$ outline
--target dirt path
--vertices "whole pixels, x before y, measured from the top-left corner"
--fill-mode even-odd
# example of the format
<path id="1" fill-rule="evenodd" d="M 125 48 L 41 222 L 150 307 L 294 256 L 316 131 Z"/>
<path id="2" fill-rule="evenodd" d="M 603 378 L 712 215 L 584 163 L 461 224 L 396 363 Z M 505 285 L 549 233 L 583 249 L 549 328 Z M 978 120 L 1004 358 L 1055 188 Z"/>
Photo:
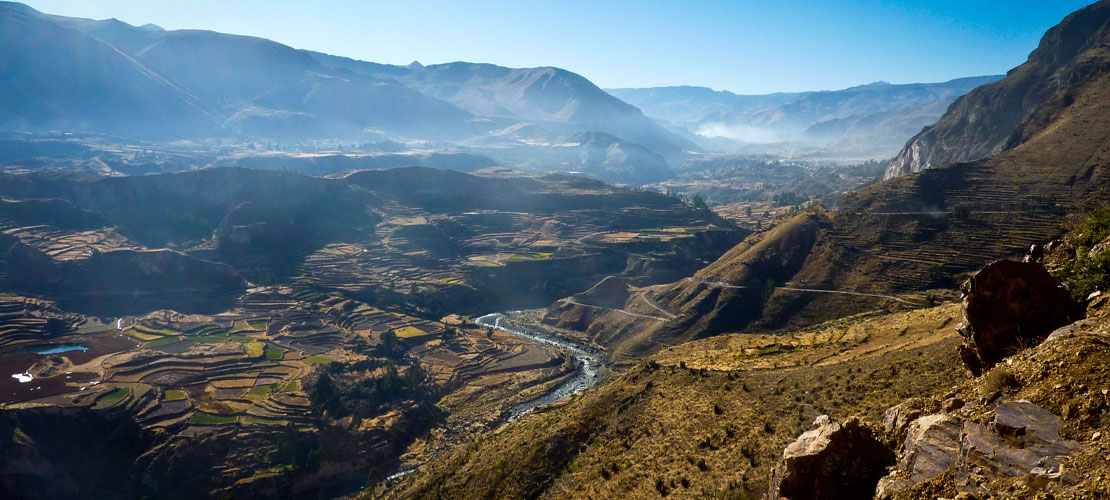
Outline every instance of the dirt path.
<path id="1" fill-rule="evenodd" d="M 815 293 L 822 293 L 881 298 L 893 300 L 910 305 L 916 305 L 914 302 L 892 295 L 861 292 L 792 287 L 788 286 L 776 286 L 773 288 L 791 291 Z M 763 286 L 753 285 L 738 285 L 722 281 L 705 280 L 696 278 L 685 278 L 685 280 L 693 281 L 697 283 L 725 288 L 740 289 L 763 289 Z"/>
<path id="2" fill-rule="evenodd" d="M 657 310 L 669 319 L 675 319 L 677 316 L 659 306 L 649 297 L 647 292 L 640 292 L 638 296 L 641 300 L 649 306 Z"/>
<path id="3" fill-rule="evenodd" d="M 668 318 L 648 315 L 626 311 L 622 309 L 618 309 L 582 303 L 567 298 L 564 302 L 574 305 L 599 309 L 609 311 L 621 313 L 634 317 L 654 320 L 667 322 Z"/>

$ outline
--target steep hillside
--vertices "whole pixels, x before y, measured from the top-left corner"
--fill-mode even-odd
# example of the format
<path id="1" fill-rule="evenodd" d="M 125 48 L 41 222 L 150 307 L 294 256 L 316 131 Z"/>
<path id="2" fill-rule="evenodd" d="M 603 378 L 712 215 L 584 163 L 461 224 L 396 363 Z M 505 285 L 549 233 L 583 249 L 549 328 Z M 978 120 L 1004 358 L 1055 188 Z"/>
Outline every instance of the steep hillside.
<path id="1" fill-rule="evenodd" d="M 1039 292 L 1063 292 L 1053 280 L 1035 285 L 1012 273 L 993 284 L 981 274 L 969 281 L 965 301 L 895 313 L 877 312 L 840 319 L 783 334 L 732 334 L 672 346 L 614 374 L 592 391 L 539 410 L 437 457 L 394 484 L 365 491 L 362 498 L 723 498 L 856 499 L 1017 498 L 1097 498 L 1107 490 L 1107 416 L 1110 406 L 1102 388 L 1110 379 L 1105 348 L 1110 322 L 1110 301 L 1097 295 L 1085 306 L 1087 315 L 1062 318 L 1055 304 L 1028 300 Z M 1075 260 L 1077 247 L 1086 251 L 1086 235 L 1097 229 L 1097 240 L 1110 233 L 1104 209 L 1050 250 L 1053 269 Z M 983 375 L 970 375 L 956 348 L 961 337 L 981 349 L 995 346 L 1005 359 Z M 1004 269 L 1046 273 L 1041 264 L 999 261 L 981 271 Z M 1058 318 L 1034 337 L 1021 339 L 1029 326 L 1049 317 Z M 577 297 L 620 296 L 617 282 Z M 986 343 L 979 334 L 1009 332 Z M 1110 246 L 1091 250 L 1100 258 L 1110 254 Z M 1024 316 L 1031 321 L 1017 325 L 1007 314 Z M 1001 309 L 986 313 L 985 301 Z M 1100 273 L 1098 287 L 1110 285 Z"/>
<path id="2" fill-rule="evenodd" d="M 815 123 L 806 129 L 801 136 L 806 140 L 826 144 L 829 151 L 855 152 L 867 157 L 887 159 L 892 151 L 898 150 L 904 143 L 904 138 L 911 137 L 926 127 L 934 124 L 956 98 L 952 96 L 918 106 L 871 113 L 858 114 L 842 118 L 836 118 Z"/>
<path id="3" fill-rule="evenodd" d="M 385 498 L 758 498 L 765 487 L 767 474 L 784 447 L 818 415 L 864 415 L 878 420 L 886 408 L 907 397 L 938 392 L 962 379 L 959 363 L 953 352 L 958 306 L 953 304 L 931 309 L 838 322 L 784 336 L 733 335 L 688 343 L 668 349 L 616 375 L 593 390 L 555 406 L 521 418 L 432 460 L 383 493 Z"/>
<path id="4" fill-rule="evenodd" d="M 618 303 L 601 303 L 596 297 L 584 295 L 562 300 L 550 307 L 541 321 L 553 327 L 582 331 L 593 341 L 607 347 L 615 360 L 628 361 L 676 344 L 723 333 L 743 330 L 762 316 L 772 294 L 795 274 L 805 261 L 821 230 L 829 225 L 827 214 L 822 211 L 811 211 L 800 214 L 778 224 L 772 230 L 752 235 L 692 276 L 673 283 L 625 291 Z"/>
<path id="5" fill-rule="evenodd" d="M 1075 89 L 1091 81 L 1102 78 L 1110 56 L 1107 44 L 1110 36 L 1110 2 L 1102 1 L 1075 12 L 1047 32 L 1025 63 L 1010 71 L 1004 79 L 978 88 L 959 99 L 937 123 L 912 138 L 889 166 L 885 177 L 890 178 L 955 162 L 981 159 L 1018 146 L 1042 131 L 1047 131 L 1055 115 L 1075 103 Z"/>
<path id="6" fill-rule="evenodd" d="M 781 104 L 744 113 L 705 117 L 698 123 L 703 124 L 719 122 L 727 126 L 740 124 L 765 127 L 772 130 L 788 131 L 804 128 L 810 124 L 833 119 L 893 110 L 912 108 L 958 96 L 986 82 L 996 80 L 996 76 L 962 78 L 940 83 L 894 85 L 884 82 L 878 82 L 837 91 L 808 92 Z"/>
<path id="7" fill-rule="evenodd" d="M 21 4 L 0 3 L 0 58 L 5 69 L 0 76 L 0 128 L 8 130 L 43 131 L 50 130 L 90 131 L 154 139 L 173 137 L 195 137 L 213 133 L 218 122 L 206 109 L 203 103 L 183 89 L 134 59 L 89 36 L 60 26 Z"/>
<path id="8" fill-rule="evenodd" d="M 618 138 L 603 132 L 582 132 L 568 138 L 562 147 L 572 147 L 577 148 L 581 163 L 580 172 L 604 179 L 625 183 L 640 184 L 671 178 L 673 174 L 664 158 L 654 153 L 648 148 L 635 143 L 623 142 Z"/>

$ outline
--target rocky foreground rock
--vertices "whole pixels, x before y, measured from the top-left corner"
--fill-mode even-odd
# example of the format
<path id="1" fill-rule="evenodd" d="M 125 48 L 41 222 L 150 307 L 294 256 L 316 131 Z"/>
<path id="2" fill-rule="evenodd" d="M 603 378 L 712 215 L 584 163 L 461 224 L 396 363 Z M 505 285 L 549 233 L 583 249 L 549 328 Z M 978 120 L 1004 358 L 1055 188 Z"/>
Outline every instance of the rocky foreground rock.
<path id="1" fill-rule="evenodd" d="M 955 488 L 960 493 L 977 494 L 989 493 L 980 484 L 992 478 L 1028 476 L 1044 486 L 1053 481 L 1075 483 L 1078 479 L 1066 473 L 1062 461 L 1077 451 L 1080 444 L 1059 436 L 1063 423 L 1056 415 L 1029 401 L 1018 400 L 1001 404 L 984 414 L 976 415 L 976 405 L 967 405 L 958 412 L 930 414 L 915 419 L 906 431 L 898 463 L 892 472 L 878 482 L 874 497 L 883 499 L 892 498 L 897 490 L 936 478 L 949 471 Z M 897 428 L 887 428 L 887 432 L 896 432 Z M 898 412 L 897 407 L 890 411 Z"/>
<path id="2" fill-rule="evenodd" d="M 964 320 L 959 330 L 965 341 L 960 350 L 961 359 L 973 374 L 980 375 L 1010 355 L 1039 343 L 1055 329 L 1084 318 L 1084 307 L 1073 299 L 1066 289 L 1059 285 L 1041 263 L 1000 260 L 989 264 L 972 276 L 964 286 Z"/>
<path id="3" fill-rule="evenodd" d="M 781 467 L 773 470 L 768 494 L 769 498 L 812 498 L 846 500 L 872 498 L 876 481 L 885 474 L 886 468 L 895 463 L 895 454 L 874 437 L 873 430 L 856 419 L 849 419 L 843 425 L 823 414 L 814 421 L 813 429 L 804 433 L 785 450 Z"/>

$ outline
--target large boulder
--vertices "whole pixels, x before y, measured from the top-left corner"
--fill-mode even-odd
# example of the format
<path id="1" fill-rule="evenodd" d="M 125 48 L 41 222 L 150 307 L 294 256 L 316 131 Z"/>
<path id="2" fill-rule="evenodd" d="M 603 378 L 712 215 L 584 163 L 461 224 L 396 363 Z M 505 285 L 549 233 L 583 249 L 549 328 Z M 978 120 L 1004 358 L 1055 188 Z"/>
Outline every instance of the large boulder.
<path id="1" fill-rule="evenodd" d="M 815 420 L 813 429 L 804 433 L 785 449 L 781 465 L 772 471 L 768 494 L 769 498 L 841 500 L 872 498 L 878 481 L 895 462 L 895 454 L 874 437 L 874 433 L 857 419 L 850 419 L 842 425 L 823 414 Z"/>
<path id="2" fill-rule="evenodd" d="M 1024 348 L 1036 345 L 1055 329 L 1083 318 L 1085 314 L 1084 307 L 1073 299 L 1066 289 L 1060 286 L 1040 263 L 999 260 L 987 265 L 970 278 L 964 285 L 964 320 L 958 329 L 966 340 L 960 349 L 961 358 L 974 375 L 981 374 L 1005 358 Z"/>
<path id="3" fill-rule="evenodd" d="M 1078 451 L 1079 443 L 1060 437 L 1062 422 L 1054 414 L 1028 401 L 1019 400 L 1001 404 L 988 413 L 986 422 L 974 421 L 958 413 L 926 415 L 917 419 L 909 426 L 897 466 L 890 474 L 879 481 L 875 497 L 881 499 L 892 498 L 898 490 L 935 478 L 952 470 L 956 489 L 961 492 L 981 493 L 979 483 L 998 478 L 1026 476 L 1037 482 L 1074 482 L 1074 478 L 1065 473 L 1061 460 Z"/>

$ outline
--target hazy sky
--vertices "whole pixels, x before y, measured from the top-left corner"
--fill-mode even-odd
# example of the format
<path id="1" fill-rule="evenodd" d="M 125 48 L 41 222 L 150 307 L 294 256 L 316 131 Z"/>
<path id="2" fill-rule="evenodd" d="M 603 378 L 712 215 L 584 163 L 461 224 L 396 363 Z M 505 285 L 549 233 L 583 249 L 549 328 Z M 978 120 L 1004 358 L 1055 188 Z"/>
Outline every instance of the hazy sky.
<path id="1" fill-rule="evenodd" d="M 555 65 L 580 73 L 602 87 L 639 87 L 673 85 L 700 85 L 742 93 L 835 89 L 881 80 L 897 83 L 942 81 L 963 76 L 1002 73 L 1025 60 L 1044 32 L 1067 14 L 1091 2 L 1080 0 L 924 0 L 916 2 L 866 0 L 844 1 L 634 1 L 440 1 L 146 0 L 27 0 L 28 5 L 48 13 L 100 19 L 114 17 L 135 25 L 154 23 L 168 29 L 198 28 L 269 38 L 288 45 L 377 62 L 406 64 L 416 59 L 425 64 L 464 60 L 520 67 Z"/>

